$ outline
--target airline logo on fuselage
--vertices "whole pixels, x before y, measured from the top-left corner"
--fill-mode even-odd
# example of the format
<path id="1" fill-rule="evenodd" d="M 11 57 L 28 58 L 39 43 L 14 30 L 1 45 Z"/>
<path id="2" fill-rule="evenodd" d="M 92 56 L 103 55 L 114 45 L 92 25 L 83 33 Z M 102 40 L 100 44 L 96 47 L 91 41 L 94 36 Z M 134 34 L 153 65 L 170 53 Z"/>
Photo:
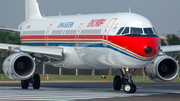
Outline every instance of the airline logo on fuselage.
<path id="1" fill-rule="evenodd" d="M 69 28 L 73 27 L 74 23 L 75 22 L 60 22 L 60 24 L 56 27 L 59 28 Z"/>
<path id="2" fill-rule="evenodd" d="M 99 27 L 103 24 L 105 24 L 103 23 L 107 20 L 105 19 L 93 19 L 88 23 L 87 27 Z"/>

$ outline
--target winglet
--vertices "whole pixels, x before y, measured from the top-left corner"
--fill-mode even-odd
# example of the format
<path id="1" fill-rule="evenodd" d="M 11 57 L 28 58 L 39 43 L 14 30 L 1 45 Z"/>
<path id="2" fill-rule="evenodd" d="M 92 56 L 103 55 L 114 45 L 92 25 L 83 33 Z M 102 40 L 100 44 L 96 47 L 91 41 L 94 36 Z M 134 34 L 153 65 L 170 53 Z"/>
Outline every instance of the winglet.
<path id="1" fill-rule="evenodd" d="M 25 0 L 25 18 L 26 16 L 25 20 L 34 19 L 38 19 L 42 18 L 42 16 L 39 10 L 39 6 L 38 5 L 37 0 Z"/>

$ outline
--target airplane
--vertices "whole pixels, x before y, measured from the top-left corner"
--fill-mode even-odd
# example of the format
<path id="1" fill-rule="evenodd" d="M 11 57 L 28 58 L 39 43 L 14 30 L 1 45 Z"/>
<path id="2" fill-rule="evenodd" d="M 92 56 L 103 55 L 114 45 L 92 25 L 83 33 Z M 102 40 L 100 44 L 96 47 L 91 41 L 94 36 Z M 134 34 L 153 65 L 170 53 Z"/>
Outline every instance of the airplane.
<path id="1" fill-rule="evenodd" d="M 60 68 L 77 69 L 107 69 L 111 68 L 120 70 L 121 74 L 115 76 L 113 82 L 113 86 L 114 90 L 119 90 L 123 87 L 124 92 L 129 93 L 135 93 L 137 89 L 135 84 L 133 83 L 133 79 L 131 74 L 139 68 L 144 68 L 145 73 L 151 80 L 155 81 L 166 82 L 171 81 L 177 77 L 179 71 L 179 67 L 178 63 L 174 58 L 178 56 L 180 49 L 176 46 L 160 46 L 160 39 L 153 26 L 151 22 L 145 17 L 141 15 L 134 13 L 129 12 L 121 13 L 95 14 L 86 14 L 55 16 L 43 17 L 40 12 L 37 0 L 25 0 L 25 10 L 26 20 L 21 23 L 18 27 L 18 29 L 0 28 L 1 31 L 5 31 L 19 33 L 20 38 L 22 45 L 18 45 L 6 44 L 0 43 L 0 48 L 1 56 L 7 56 L 3 63 L 3 70 L 5 75 L 11 79 L 16 80 L 21 80 L 21 85 L 22 89 L 28 89 L 30 83 L 32 83 L 34 89 L 40 89 L 40 79 L 39 74 L 34 74 L 37 67 L 42 63 Z M 165 52 L 174 52 L 173 56 L 167 56 Z M 39 61 L 39 64 L 35 64 L 35 60 Z"/>

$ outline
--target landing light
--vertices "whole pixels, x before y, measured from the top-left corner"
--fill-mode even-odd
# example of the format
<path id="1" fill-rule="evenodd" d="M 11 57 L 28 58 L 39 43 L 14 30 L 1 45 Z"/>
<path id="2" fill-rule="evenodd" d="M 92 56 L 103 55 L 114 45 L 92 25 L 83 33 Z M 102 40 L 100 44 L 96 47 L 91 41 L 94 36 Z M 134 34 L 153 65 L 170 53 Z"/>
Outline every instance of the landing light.
<path id="1" fill-rule="evenodd" d="M 128 67 L 124 70 L 127 72 L 129 72 L 129 68 Z"/>

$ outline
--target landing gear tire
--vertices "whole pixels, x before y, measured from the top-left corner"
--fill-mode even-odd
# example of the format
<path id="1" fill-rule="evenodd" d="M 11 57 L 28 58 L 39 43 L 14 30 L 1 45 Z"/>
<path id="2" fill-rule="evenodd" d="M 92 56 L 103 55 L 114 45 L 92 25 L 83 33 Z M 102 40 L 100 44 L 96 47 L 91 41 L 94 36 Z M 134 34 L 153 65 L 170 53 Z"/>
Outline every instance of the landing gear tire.
<path id="1" fill-rule="evenodd" d="M 135 84 L 132 84 L 133 88 L 132 94 L 133 93 L 135 93 L 137 88 Z"/>
<path id="2" fill-rule="evenodd" d="M 33 86 L 34 89 L 39 89 L 40 87 L 40 78 L 39 74 L 34 74 L 33 79 L 34 79 Z"/>
<path id="3" fill-rule="evenodd" d="M 135 93 L 136 91 L 136 86 L 134 84 L 130 84 L 128 83 L 126 84 L 125 84 L 123 88 L 124 90 L 124 92 L 129 93 Z"/>
<path id="4" fill-rule="evenodd" d="M 27 80 L 21 80 L 21 88 L 24 89 L 28 89 L 29 85 L 29 79 Z"/>
<path id="5" fill-rule="evenodd" d="M 120 90 L 122 85 L 122 80 L 120 76 L 118 75 L 117 74 L 114 78 L 113 84 L 114 90 Z"/>

